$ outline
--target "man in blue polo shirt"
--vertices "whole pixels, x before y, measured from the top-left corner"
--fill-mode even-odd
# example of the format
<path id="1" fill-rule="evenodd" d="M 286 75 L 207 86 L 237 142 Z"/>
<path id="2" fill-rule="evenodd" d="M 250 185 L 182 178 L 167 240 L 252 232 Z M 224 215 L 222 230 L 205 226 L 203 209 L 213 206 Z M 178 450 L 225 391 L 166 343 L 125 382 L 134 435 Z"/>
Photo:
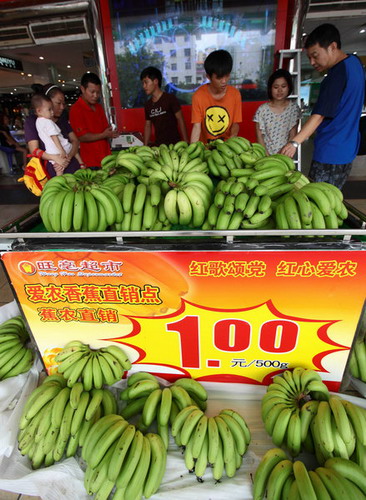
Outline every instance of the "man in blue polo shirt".
<path id="1" fill-rule="evenodd" d="M 318 100 L 313 109 L 312 114 L 301 130 L 281 151 L 285 155 L 293 157 L 298 146 L 307 139 L 316 131 L 313 158 L 309 174 L 310 178 L 316 182 L 323 181 L 331 183 L 341 189 L 345 183 L 352 167 L 352 162 L 356 156 L 360 144 L 359 122 L 365 95 L 365 74 L 360 60 L 354 55 L 348 55 L 341 50 L 341 43 L 339 31 L 333 24 L 323 24 L 312 31 L 306 40 L 305 47 L 311 65 L 319 72 L 328 71 L 321 84 Z"/>

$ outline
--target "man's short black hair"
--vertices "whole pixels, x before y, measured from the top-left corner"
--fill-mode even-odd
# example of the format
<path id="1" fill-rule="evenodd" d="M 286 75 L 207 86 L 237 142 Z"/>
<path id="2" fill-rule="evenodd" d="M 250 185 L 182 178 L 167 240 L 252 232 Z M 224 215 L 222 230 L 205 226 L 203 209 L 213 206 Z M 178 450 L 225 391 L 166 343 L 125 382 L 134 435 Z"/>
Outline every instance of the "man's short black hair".
<path id="1" fill-rule="evenodd" d="M 291 95 L 293 91 L 293 83 L 291 74 L 288 71 L 284 69 L 278 69 L 270 75 L 267 85 L 267 94 L 269 99 L 271 100 L 273 96 L 272 95 L 272 86 L 275 80 L 279 78 L 284 78 L 286 81 L 289 88 L 289 91 L 288 95 Z"/>
<path id="2" fill-rule="evenodd" d="M 87 88 L 89 82 L 95 85 L 101 85 L 101 81 L 99 77 L 99 76 L 94 73 L 86 73 L 82 76 L 80 84 L 85 88 Z"/>
<path id="3" fill-rule="evenodd" d="M 204 62 L 204 68 L 207 75 L 211 78 L 213 74 L 220 78 L 231 73 L 233 65 L 233 60 L 231 54 L 227 51 L 222 49 L 211 52 L 207 57 Z"/>
<path id="4" fill-rule="evenodd" d="M 148 78 L 152 80 L 153 80 L 157 79 L 158 81 L 159 88 L 161 87 L 162 81 L 162 74 L 160 70 L 158 68 L 150 66 L 146 68 L 142 71 L 140 76 L 140 80 L 142 80 L 147 77 Z"/>
<path id="5" fill-rule="evenodd" d="M 304 45 L 306 49 L 311 47 L 318 43 L 320 47 L 327 49 L 331 43 L 336 42 L 338 49 L 341 49 L 341 43 L 340 34 L 338 30 L 335 26 L 331 24 L 326 23 L 319 26 L 312 31 L 307 37 Z"/>

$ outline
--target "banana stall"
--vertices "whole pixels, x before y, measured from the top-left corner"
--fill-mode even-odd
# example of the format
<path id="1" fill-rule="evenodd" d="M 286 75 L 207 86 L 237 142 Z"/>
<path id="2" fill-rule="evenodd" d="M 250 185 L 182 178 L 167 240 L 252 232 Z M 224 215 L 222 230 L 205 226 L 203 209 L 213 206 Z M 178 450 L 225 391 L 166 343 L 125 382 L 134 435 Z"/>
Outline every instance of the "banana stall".
<path id="1" fill-rule="evenodd" d="M 253 477 L 261 457 L 273 445 L 261 422 L 260 401 L 275 375 L 298 366 L 317 371 L 329 389 L 336 392 L 347 386 L 346 368 L 350 350 L 358 331 L 362 328 L 365 295 L 364 274 L 366 269 L 364 216 L 347 204 L 348 215 L 341 228 L 333 229 L 266 229 L 212 230 L 172 228 L 168 230 L 47 232 L 38 212 L 30 214 L 28 219 L 17 222 L 0 235 L 2 262 L 12 288 L 18 309 L 26 321 L 41 361 L 33 375 L 31 389 L 37 384 L 36 375 L 42 369 L 50 375 L 54 374 L 58 365 L 55 358 L 65 345 L 77 339 L 95 349 L 117 344 L 132 362 L 129 376 L 140 371 L 155 375 L 163 388 L 184 376 L 201 382 L 208 392 L 207 414 L 217 414 L 224 408 L 234 408 L 243 416 L 251 432 L 251 443 L 235 476 L 215 483 L 208 468 L 201 484 L 185 467 L 184 459 L 171 436 L 168 446 L 167 471 L 155 498 L 184 498 L 252 498 Z M 13 491 L 50 497 L 51 493 L 57 498 L 78 494 L 82 498 L 88 498 L 85 492 L 82 459 L 70 457 L 51 466 L 20 474 L 1 474 L 0 486 Z M 22 463 L 23 458 L 15 448 L 9 459 L 4 459 L 2 467 Z M 123 380 L 112 387 L 114 391 L 124 391 L 127 383 Z M 362 405 L 359 399 L 344 395 L 350 400 Z M 42 480 L 32 479 L 35 473 Z"/>

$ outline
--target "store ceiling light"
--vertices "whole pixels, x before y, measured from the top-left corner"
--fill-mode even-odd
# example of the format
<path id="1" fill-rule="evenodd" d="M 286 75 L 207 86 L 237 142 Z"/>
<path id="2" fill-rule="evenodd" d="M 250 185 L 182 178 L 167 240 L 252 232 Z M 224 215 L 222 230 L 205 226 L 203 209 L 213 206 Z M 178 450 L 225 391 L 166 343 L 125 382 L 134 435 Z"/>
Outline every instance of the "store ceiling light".
<path id="1" fill-rule="evenodd" d="M 41 60 L 44 60 L 44 57 L 43 56 L 39 56 L 40 61 Z"/>
<path id="2" fill-rule="evenodd" d="M 69 65 L 67 65 L 67 68 L 70 69 L 72 67 Z"/>

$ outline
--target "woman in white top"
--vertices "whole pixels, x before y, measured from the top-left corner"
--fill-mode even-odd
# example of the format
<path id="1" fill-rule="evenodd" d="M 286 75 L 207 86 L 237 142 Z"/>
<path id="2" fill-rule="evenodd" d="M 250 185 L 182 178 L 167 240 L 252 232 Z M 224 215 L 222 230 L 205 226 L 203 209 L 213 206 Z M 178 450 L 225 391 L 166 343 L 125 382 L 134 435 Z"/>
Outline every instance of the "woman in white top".
<path id="1" fill-rule="evenodd" d="M 297 134 L 298 125 L 301 115 L 301 111 L 298 105 L 288 97 L 293 92 L 293 86 L 291 74 L 287 71 L 283 69 L 277 69 L 269 78 L 267 86 L 267 90 L 269 101 L 258 108 L 252 121 L 256 122 L 256 128 L 257 142 L 264 146 L 268 155 L 279 153 L 282 147 L 290 141 Z"/>

